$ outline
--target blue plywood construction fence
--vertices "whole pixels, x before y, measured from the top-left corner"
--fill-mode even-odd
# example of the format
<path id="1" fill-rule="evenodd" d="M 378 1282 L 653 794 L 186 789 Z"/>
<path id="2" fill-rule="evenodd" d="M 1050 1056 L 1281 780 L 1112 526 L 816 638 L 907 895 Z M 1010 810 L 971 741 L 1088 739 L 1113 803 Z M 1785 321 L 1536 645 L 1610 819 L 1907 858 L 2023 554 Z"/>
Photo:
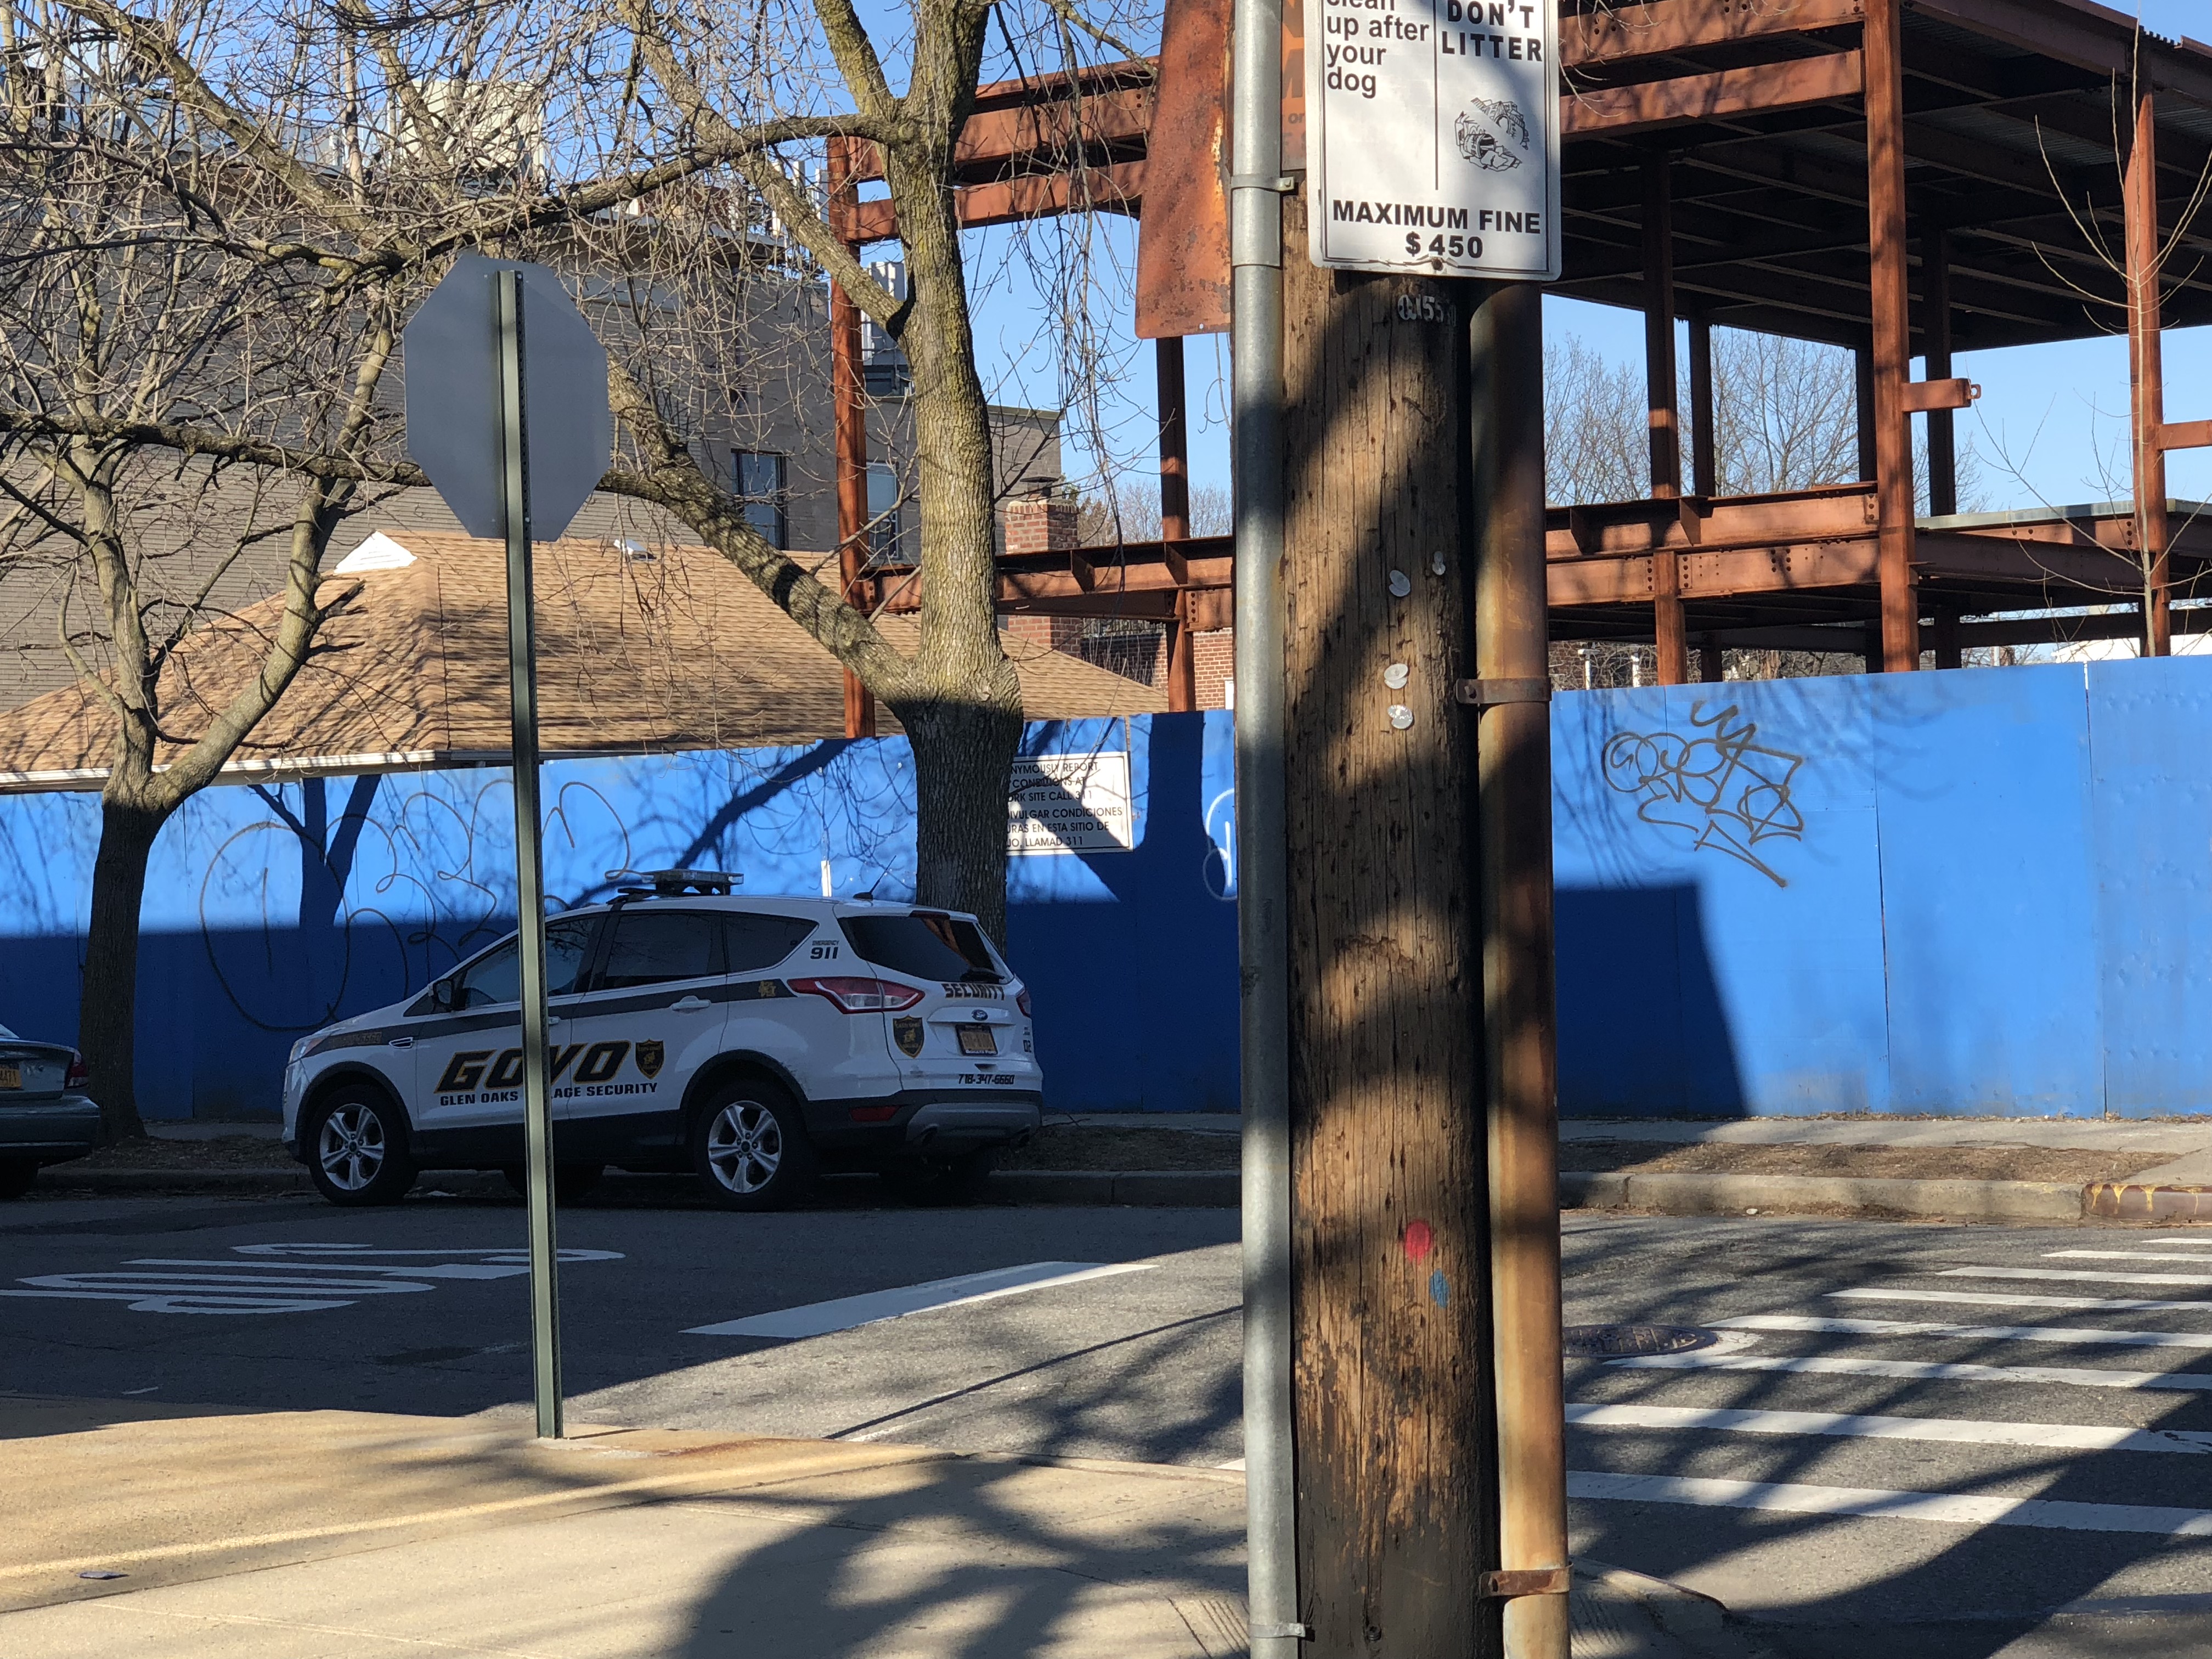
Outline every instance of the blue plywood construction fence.
<path id="1" fill-rule="evenodd" d="M 1553 702 L 1562 1110 L 1580 1116 L 1891 1112 L 2143 1116 L 2212 1111 L 2212 659 L 2179 659 L 1565 694 Z M 216 787 L 195 799 L 162 835 L 149 879 L 141 986 L 141 1099 L 154 1115 L 227 1117 L 272 1112 L 284 1052 L 298 1033 L 410 991 L 513 926 L 511 799 L 504 773 L 469 769 Z M 1062 1109 L 1234 1110 L 1237 1025 L 1230 715 L 1217 714 L 1033 725 L 1030 756 L 1128 756 L 1131 847 L 1012 860 L 1008 952 L 1035 992 L 1051 1105 Z M 811 893 L 912 893 L 913 759 L 902 739 L 785 749 L 557 763 L 546 771 L 548 887 L 567 902 L 605 896 L 607 870 L 687 863 L 742 869 L 748 892 Z M 74 1029 L 99 804 L 92 795 L 0 796 L 0 1024 L 66 1040 Z"/>
<path id="2" fill-rule="evenodd" d="M 139 1097 L 149 1116 L 236 1118 L 274 1113 L 286 1049 L 306 1030 L 404 996 L 514 927 L 513 796 L 506 772 L 488 769 L 325 778 L 209 789 L 188 802 L 156 843 L 144 905 L 139 1005 Z M 1007 952 L 1032 989 L 1053 1105 L 1064 1109 L 1235 1109 L 1235 906 L 1224 854 L 1231 744 L 1225 716 L 1188 716 L 1034 724 L 1024 742 L 1030 756 L 1128 756 L 1131 848 L 1012 859 Z M 913 896 L 915 795 L 910 749 L 896 738 L 781 749 L 553 763 L 543 778 L 548 891 L 567 904 L 610 897 L 609 870 L 683 866 L 742 871 L 746 893 Z M 0 1025 L 68 1041 L 75 1028 L 99 809 L 94 795 L 0 796 Z"/>
<path id="3" fill-rule="evenodd" d="M 2172 659 L 1581 693 L 1555 702 L 1555 868 L 1559 890 L 1562 1109 L 1582 1115 L 1900 1113 L 2139 1116 L 2212 1110 L 2212 661 Z"/>

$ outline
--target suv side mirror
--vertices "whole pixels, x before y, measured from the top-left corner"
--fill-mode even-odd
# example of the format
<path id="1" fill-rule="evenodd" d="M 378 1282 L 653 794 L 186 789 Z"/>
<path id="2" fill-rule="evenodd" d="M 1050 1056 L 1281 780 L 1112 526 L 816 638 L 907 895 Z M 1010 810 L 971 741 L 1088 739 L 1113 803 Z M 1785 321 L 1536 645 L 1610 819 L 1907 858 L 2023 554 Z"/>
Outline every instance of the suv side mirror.
<path id="1" fill-rule="evenodd" d="M 455 1006 L 454 1000 L 456 987 L 455 981 L 449 978 L 435 981 L 431 988 L 431 997 L 434 1008 L 440 1012 L 450 1012 Z"/>

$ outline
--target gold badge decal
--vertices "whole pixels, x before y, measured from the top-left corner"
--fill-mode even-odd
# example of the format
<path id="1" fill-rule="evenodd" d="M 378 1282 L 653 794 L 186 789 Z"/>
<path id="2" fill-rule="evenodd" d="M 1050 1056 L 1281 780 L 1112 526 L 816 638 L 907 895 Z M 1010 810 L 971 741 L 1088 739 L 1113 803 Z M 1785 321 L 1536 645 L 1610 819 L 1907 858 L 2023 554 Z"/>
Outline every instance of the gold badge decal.
<path id="1" fill-rule="evenodd" d="M 921 1053 L 924 1042 L 924 1023 L 920 1018 L 908 1017 L 896 1019 L 893 1024 L 894 1039 L 900 1050 L 909 1057 L 918 1056 Z"/>
<path id="2" fill-rule="evenodd" d="M 638 1070 L 649 1079 L 657 1076 L 664 1063 L 665 1048 L 661 1041 L 641 1041 L 635 1045 L 634 1056 Z"/>

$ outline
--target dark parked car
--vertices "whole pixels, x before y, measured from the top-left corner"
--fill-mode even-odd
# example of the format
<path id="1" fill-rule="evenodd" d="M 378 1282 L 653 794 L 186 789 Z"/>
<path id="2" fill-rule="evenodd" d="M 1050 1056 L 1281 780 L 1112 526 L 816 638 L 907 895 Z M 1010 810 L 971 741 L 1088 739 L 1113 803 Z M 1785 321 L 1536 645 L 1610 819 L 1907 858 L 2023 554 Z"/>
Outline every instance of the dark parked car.
<path id="1" fill-rule="evenodd" d="M 0 1200 L 18 1197 L 29 1189 L 40 1166 L 84 1156 L 100 1145 L 100 1119 L 99 1107 L 82 1092 L 87 1072 L 79 1054 L 66 1046 L 27 1041 L 0 1025 Z"/>

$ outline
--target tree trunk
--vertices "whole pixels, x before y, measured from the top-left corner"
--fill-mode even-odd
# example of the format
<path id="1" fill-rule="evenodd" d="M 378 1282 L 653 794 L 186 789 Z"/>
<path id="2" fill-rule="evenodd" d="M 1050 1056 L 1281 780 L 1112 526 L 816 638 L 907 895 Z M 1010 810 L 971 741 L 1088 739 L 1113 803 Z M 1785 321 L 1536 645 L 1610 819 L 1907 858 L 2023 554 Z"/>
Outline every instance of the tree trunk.
<path id="1" fill-rule="evenodd" d="M 167 813 L 112 800 L 103 800 L 101 835 L 95 861 L 77 1043 L 89 1065 L 89 1092 L 101 1108 L 103 1138 L 110 1143 L 144 1135 L 135 1094 L 135 1015 L 140 917 L 149 854 Z"/>
<path id="2" fill-rule="evenodd" d="M 1000 678 L 1009 684 L 1006 695 L 988 703 L 940 696 L 894 705 L 915 753 L 918 800 L 917 902 L 975 914 L 988 936 L 1003 945 L 1006 937 L 1006 881 L 1009 773 L 1024 729 L 1018 683 L 1009 662 Z"/>

